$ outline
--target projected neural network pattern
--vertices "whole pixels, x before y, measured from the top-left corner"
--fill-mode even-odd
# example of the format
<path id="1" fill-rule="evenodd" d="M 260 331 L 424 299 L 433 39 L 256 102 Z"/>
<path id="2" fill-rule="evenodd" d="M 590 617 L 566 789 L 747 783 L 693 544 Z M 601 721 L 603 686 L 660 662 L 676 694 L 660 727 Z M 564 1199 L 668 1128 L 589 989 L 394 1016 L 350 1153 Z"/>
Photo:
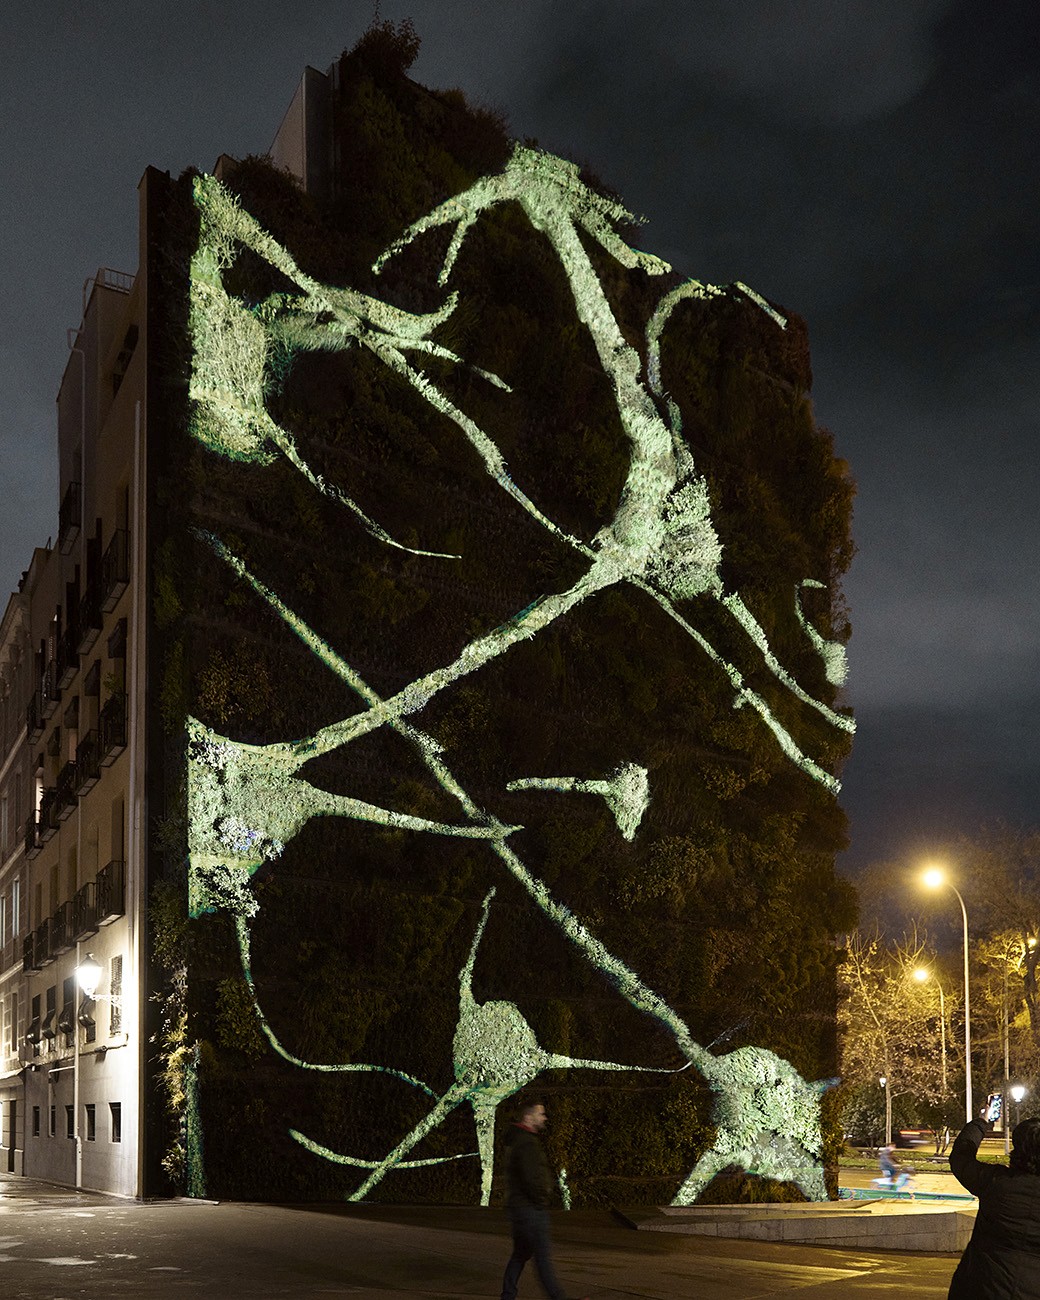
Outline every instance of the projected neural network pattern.
<path id="1" fill-rule="evenodd" d="M 455 775 L 436 736 L 418 721 L 429 702 L 575 611 L 594 594 L 625 583 L 645 593 L 731 685 L 733 707 L 753 710 L 788 760 L 831 792 L 839 783 L 798 742 L 736 666 L 684 614 L 681 603 L 700 595 L 717 602 L 782 689 L 838 729 L 851 733 L 853 721 L 804 689 L 772 653 L 763 629 L 738 593 L 726 593 L 720 574 L 722 547 L 711 517 L 708 488 L 684 440 L 680 412 L 661 384 L 660 346 L 673 311 L 685 299 L 737 294 L 757 305 L 781 331 L 786 321 L 743 284 L 725 290 L 691 281 L 663 295 L 645 329 L 643 354 L 626 340 L 585 245 L 590 240 L 622 267 L 661 275 L 668 265 L 627 245 L 615 228 L 632 216 L 582 183 L 574 165 L 518 145 L 507 166 L 418 220 L 378 259 L 377 273 L 416 239 L 443 226 L 452 230 L 439 281 L 447 287 L 459 252 L 481 215 L 496 204 L 516 203 L 557 259 L 612 393 L 627 445 L 628 469 L 614 515 L 589 541 L 574 536 L 548 516 L 511 475 L 493 433 L 464 413 L 420 368 L 423 356 L 465 364 L 430 336 L 459 305 L 454 292 L 434 314 L 414 315 L 357 291 L 318 283 L 210 176 L 194 181 L 201 231 L 190 274 L 192 434 L 210 450 L 233 461 L 265 463 L 280 455 L 381 543 L 452 565 L 450 553 L 403 545 L 344 490 L 317 473 L 267 408 L 269 391 L 302 352 L 363 347 L 456 428 L 487 468 L 489 492 L 503 491 L 544 530 L 583 558 L 581 576 L 562 591 L 545 594 L 490 632 L 474 637 L 453 660 L 436 666 L 384 698 L 350 662 L 349 647 L 332 647 L 293 610 L 291 598 L 249 567 L 228 538 L 197 530 L 199 538 L 362 704 L 361 710 L 300 739 L 265 745 L 247 745 L 189 718 L 188 777 L 191 913 L 224 908 L 235 917 L 244 974 L 263 1030 L 273 1049 L 302 1070 L 381 1072 L 432 1099 L 425 1119 L 384 1154 L 333 1152 L 292 1127 L 293 1137 L 318 1157 L 366 1171 L 352 1197 L 361 1198 L 392 1172 L 419 1164 L 410 1154 L 447 1115 L 465 1103 L 473 1109 L 483 1204 L 490 1198 L 495 1107 L 546 1070 L 633 1071 L 645 1066 L 558 1056 L 541 1047 L 513 1001 L 476 1002 L 470 983 L 494 890 L 488 896 L 461 975 L 458 1024 L 450 1045 L 454 1082 L 441 1088 L 376 1064 L 306 1062 L 287 1053 L 262 1012 L 250 965 L 250 921 L 257 905 L 248 880 L 314 817 L 338 817 L 479 843 L 573 947 L 630 1005 L 656 1022 L 715 1094 L 716 1139 L 682 1184 L 675 1203 L 688 1205 L 727 1164 L 797 1184 L 810 1199 L 824 1199 L 819 1098 L 831 1081 L 808 1082 L 773 1052 L 750 1046 L 719 1057 L 695 1041 L 684 1019 L 539 880 L 510 843 L 518 830 L 482 808 Z M 298 775 L 305 764 L 383 728 L 402 736 L 457 811 L 453 820 L 429 820 L 317 788 Z M 604 800 L 623 839 L 634 840 L 654 793 L 646 768 L 629 761 L 611 771 L 517 776 L 506 788 Z M 249 306 L 226 291 L 223 275 L 242 248 L 263 260 L 295 288 Z M 844 648 L 822 637 L 803 615 L 796 590 L 797 617 L 833 684 L 844 680 Z M 483 381 L 506 391 L 503 379 L 481 370 Z"/>

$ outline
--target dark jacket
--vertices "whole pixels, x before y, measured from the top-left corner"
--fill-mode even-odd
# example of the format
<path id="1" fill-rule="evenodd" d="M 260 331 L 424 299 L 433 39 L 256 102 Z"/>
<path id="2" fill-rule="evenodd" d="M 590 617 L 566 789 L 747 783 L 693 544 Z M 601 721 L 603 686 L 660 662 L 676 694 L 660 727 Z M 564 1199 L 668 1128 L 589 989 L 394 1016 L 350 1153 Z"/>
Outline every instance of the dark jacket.
<path id="1" fill-rule="evenodd" d="M 553 1182 L 544 1149 L 536 1134 L 515 1123 L 508 1130 L 505 1138 L 507 1187 L 506 1207 L 510 1208 L 531 1207 L 548 1208 L 552 1198 Z"/>
<path id="2" fill-rule="evenodd" d="M 950 1167 L 960 1182 L 980 1200 L 973 1235 L 955 1272 L 949 1292 L 949 1300 L 1040 1300 L 1040 1176 L 978 1161 L 975 1154 L 990 1125 L 975 1119 L 962 1130 L 950 1153 Z"/>

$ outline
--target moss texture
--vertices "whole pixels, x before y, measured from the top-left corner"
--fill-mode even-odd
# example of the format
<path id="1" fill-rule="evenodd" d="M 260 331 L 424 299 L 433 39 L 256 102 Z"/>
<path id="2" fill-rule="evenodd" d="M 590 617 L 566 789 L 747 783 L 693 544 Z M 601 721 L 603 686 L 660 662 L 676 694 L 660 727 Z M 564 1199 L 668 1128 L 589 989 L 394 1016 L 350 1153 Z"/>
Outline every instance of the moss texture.
<path id="1" fill-rule="evenodd" d="M 512 1005 L 545 1054 L 648 1068 L 641 1072 L 551 1067 L 532 1084 L 551 1112 L 550 1151 L 577 1205 L 670 1201 L 720 1137 L 719 1095 L 659 1019 L 637 1010 L 483 843 L 340 816 L 316 816 L 249 872 L 249 972 L 244 974 L 232 902 L 175 927 L 173 898 L 186 908 L 186 718 L 238 743 L 266 747 L 298 743 L 364 708 L 241 573 L 253 574 L 383 699 L 457 656 L 469 644 L 578 582 L 590 563 L 562 534 L 590 547 L 617 514 L 633 455 L 619 400 L 557 256 L 514 202 L 490 208 L 471 229 L 450 277 L 458 305 L 431 334 L 436 349 L 410 362 L 478 427 L 492 431 L 514 482 L 560 530 L 554 536 L 496 484 L 458 426 L 366 346 L 269 355 L 263 409 L 321 483 L 334 485 L 402 546 L 459 557 L 451 560 L 389 547 L 282 454 L 232 458 L 196 435 L 187 281 L 200 234 L 190 175 L 170 186 L 162 229 L 163 363 L 173 461 L 165 541 L 153 560 L 155 604 L 167 648 L 157 686 L 168 765 L 160 968 L 166 971 L 170 1100 L 183 1109 L 189 1049 L 209 1196 L 315 1200 L 352 1195 L 366 1170 L 320 1158 L 291 1136 L 376 1164 L 431 1112 L 431 1096 L 400 1077 L 422 1080 L 438 1098 L 453 1089 L 461 974 L 470 952 L 475 1003 Z M 832 870 L 846 827 L 833 792 L 790 759 L 753 705 L 735 708 L 734 682 L 645 588 L 624 581 L 604 588 L 435 696 L 413 718 L 476 807 L 514 832 L 507 844 L 566 911 L 662 999 L 716 1059 L 746 1046 L 769 1049 L 803 1081 L 835 1074 L 835 934 L 850 924 L 851 901 Z M 839 585 L 850 558 L 851 481 L 827 434 L 814 424 L 806 327 L 784 309 L 785 326 L 746 293 L 733 290 L 679 300 L 660 339 L 658 411 L 677 410 L 721 550 L 717 589 L 677 595 L 673 604 L 825 774 L 839 771 L 850 736 L 787 689 L 720 597 L 737 592 L 789 677 L 830 710 L 839 706 L 818 642 L 844 642 L 849 632 Z M 305 275 L 417 314 L 442 310 L 448 291 L 438 284 L 450 232 L 435 228 L 413 240 L 376 275 L 372 264 L 411 224 L 509 162 L 511 146 L 500 123 L 453 93 L 433 94 L 407 79 L 410 31 L 383 26 L 341 62 L 342 173 L 335 201 L 321 207 L 261 158 L 237 164 L 224 184 Z M 382 726 L 298 769 L 307 786 L 433 823 L 465 820 L 405 733 Z M 473 1107 L 457 1105 L 368 1193 L 374 1200 L 475 1202 L 482 1192 Z M 624 267 L 587 233 L 581 239 L 627 344 L 644 357 L 646 323 L 679 276 Z M 596 792 L 506 786 L 545 777 L 600 782 L 629 763 L 646 770 L 650 800 L 631 840 Z M 264 258 L 235 244 L 214 276 L 244 312 L 295 287 Z M 704 1196 L 801 1195 L 792 1187 L 725 1171 Z M 378 1064 L 383 1072 L 301 1070 L 289 1057 L 314 1065 Z M 204 540 L 210 535 L 242 562 L 237 573 Z M 489 890 L 496 890 L 477 949 L 473 948 Z"/>

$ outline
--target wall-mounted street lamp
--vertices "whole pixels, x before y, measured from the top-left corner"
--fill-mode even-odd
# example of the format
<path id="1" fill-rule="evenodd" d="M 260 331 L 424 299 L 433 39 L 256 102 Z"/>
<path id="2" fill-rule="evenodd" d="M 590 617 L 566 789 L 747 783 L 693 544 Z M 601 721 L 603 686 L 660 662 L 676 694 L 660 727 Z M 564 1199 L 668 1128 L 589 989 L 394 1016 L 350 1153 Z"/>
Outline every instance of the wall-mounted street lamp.
<path id="1" fill-rule="evenodd" d="M 89 952 L 86 957 L 75 967 L 74 974 L 83 998 L 77 1016 L 79 1026 L 90 1027 L 93 1023 L 85 1004 L 94 1001 L 97 995 L 97 988 L 102 976 L 102 967 Z M 79 1121 L 80 1035 L 78 1026 L 75 1034 L 73 1094 L 74 1133 L 76 1166 L 75 1185 L 78 1190 L 82 1184 L 82 1164 L 83 1152 Z"/>
<path id="2" fill-rule="evenodd" d="M 86 957 L 75 969 L 75 973 L 79 987 L 86 998 L 93 1000 L 102 975 L 102 967 L 89 952 Z"/>
<path id="3" fill-rule="evenodd" d="M 973 1119 L 972 1094 L 970 1003 L 969 970 L 969 949 L 968 920 L 964 901 L 960 893 L 947 879 L 943 870 L 937 867 L 931 867 L 924 872 L 922 879 L 925 887 L 931 889 L 948 888 L 955 894 L 961 907 L 963 924 L 964 1000 L 965 1028 L 965 1109 L 966 1123 Z"/>

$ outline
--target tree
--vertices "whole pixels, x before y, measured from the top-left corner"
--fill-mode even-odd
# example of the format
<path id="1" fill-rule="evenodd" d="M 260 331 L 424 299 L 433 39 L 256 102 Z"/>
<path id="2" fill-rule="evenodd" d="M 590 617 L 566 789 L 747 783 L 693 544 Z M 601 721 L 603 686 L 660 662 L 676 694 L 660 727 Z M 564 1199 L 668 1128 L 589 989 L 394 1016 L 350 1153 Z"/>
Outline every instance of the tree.
<path id="1" fill-rule="evenodd" d="M 955 853 L 976 933 L 988 935 L 996 945 L 984 960 L 1002 970 L 1001 981 L 1007 978 L 1011 1005 L 1025 1003 L 1034 1054 L 1040 1052 L 1040 942 L 1040 831 L 1018 829 L 999 823 L 957 843 Z"/>
<path id="2" fill-rule="evenodd" d="M 943 991 L 941 998 L 917 978 L 914 972 L 939 966 L 922 933 L 914 928 L 897 941 L 887 941 L 879 930 L 849 934 L 841 973 L 843 998 L 839 1010 L 841 1065 L 846 1091 L 846 1129 L 857 1121 L 870 1123 L 876 1135 L 880 1077 L 887 1078 L 897 1127 L 923 1123 L 939 1132 L 949 1123 L 956 1077 L 964 1068 L 950 1022 L 960 1004 L 953 984 L 937 972 Z"/>

